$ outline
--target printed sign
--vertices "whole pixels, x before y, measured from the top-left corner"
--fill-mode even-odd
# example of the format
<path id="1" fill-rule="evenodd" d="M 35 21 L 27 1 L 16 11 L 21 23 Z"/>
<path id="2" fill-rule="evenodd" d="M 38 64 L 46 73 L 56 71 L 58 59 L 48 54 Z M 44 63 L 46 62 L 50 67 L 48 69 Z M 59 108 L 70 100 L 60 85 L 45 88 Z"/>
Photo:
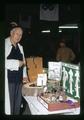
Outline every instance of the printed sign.
<path id="1" fill-rule="evenodd" d="M 59 62 L 48 62 L 48 79 L 55 80 L 56 80 L 60 81 L 61 79 L 61 67 L 62 65 L 61 64 L 63 63 Z"/>
<path id="2" fill-rule="evenodd" d="M 70 96 L 74 98 L 80 98 L 80 71 L 79 73 L 80 69 L 79 71 L 79 66 L 71 64 L 63 63 L 62 64 L 62 79 L 61 77 L 63 87 L 66 91 L 66 93 Z"/>
<path id="3" fill-rule="evenodd" d="M 38 74 L 37 81 L 37 86 L 46 86 L 47 80 L 47 74 L 45 73 L 43 74 Z"/>

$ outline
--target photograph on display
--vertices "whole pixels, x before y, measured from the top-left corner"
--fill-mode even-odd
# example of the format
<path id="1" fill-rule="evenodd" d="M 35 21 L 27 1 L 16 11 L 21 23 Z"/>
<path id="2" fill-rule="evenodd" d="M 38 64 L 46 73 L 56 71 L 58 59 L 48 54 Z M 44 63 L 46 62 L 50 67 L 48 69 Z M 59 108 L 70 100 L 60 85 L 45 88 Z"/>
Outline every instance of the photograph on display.
<path id="1" fill-rule="evenodd" d="M 4 25 L 6 31 L 4 35 L 2 33 L 2 38 L 5 42 L 4 47 L 5 54 L 3 55 L 1 60 L 3 61 L 4 56 L 5 62 L 4 61 L 5 66 L 4 73 L 5 73 L 4 78 L 4 92 L 0 93 L 2 94 L 1 98 L 4 99 L 4 114 L 7 115 L 64 115 L 80 115 L 81 111 L 80 98 L 81 94 L 80 75 L 80 4 L 63 4 L 49 3 L 33 4 L 6 4 L 5 24 L 0 22 L 1 29 Z M 0 87 L 1 92 L 3 88 Z M 2 50 L 1 53 L 2 55 Z M 3 96 L 4 93 L 4 98 Z"/>

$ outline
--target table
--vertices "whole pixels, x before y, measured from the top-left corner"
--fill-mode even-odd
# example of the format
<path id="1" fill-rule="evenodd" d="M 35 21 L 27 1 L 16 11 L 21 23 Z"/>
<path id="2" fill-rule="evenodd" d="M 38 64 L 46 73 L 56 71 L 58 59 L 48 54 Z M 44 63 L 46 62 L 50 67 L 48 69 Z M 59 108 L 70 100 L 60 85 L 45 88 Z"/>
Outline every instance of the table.
<path id="1" fill-rule="evenodd" d="M 32 115 L 43 115 L 56 114 L 70 115 L 73 115 L 80 114 L 80 107 L 76 108 L 63 110 L 53 111 L 49 111 L 38 101 L 36 96 L 23 96 L 25 100 L 26 100 L 28 104 Z"/>

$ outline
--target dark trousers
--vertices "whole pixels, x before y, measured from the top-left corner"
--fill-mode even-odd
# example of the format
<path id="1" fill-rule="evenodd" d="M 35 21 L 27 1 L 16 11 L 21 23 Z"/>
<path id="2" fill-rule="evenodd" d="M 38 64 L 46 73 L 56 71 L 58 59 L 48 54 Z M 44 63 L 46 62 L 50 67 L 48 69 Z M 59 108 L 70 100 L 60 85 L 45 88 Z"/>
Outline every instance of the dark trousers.
<path id="1" fill-rule="evenodd" d="M 11 115 L 19 115 L 20 113 L 20 109 L 22 97 L 22 83 L 16 82 L 18 83 L 13 83 L 9 82 L 9 91 L 10 99 L 11 111 Z"/>

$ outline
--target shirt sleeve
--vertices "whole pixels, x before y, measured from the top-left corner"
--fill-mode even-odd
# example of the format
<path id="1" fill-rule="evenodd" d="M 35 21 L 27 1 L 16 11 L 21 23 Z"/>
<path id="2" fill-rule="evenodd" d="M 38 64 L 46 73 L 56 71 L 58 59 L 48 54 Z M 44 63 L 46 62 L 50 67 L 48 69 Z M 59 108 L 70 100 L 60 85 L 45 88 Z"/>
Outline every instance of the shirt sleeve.
<path id="1" fill-rule="evenodd" d="M 23 71 L 23 78 L 26 77 L 27 77 L 27 71 L 26 66 L 24 66 Z"/>
<path id="2" fill-rule="evenodd" d="M 23 78 L 26 77 L 27 77 L 27 69 L 25 65 L 23 68 Z M 20 48 L 21 52 L 23 55 L 23 59 L 26 64 L 24 53 L 24 51 L 22 45 Z"/>

